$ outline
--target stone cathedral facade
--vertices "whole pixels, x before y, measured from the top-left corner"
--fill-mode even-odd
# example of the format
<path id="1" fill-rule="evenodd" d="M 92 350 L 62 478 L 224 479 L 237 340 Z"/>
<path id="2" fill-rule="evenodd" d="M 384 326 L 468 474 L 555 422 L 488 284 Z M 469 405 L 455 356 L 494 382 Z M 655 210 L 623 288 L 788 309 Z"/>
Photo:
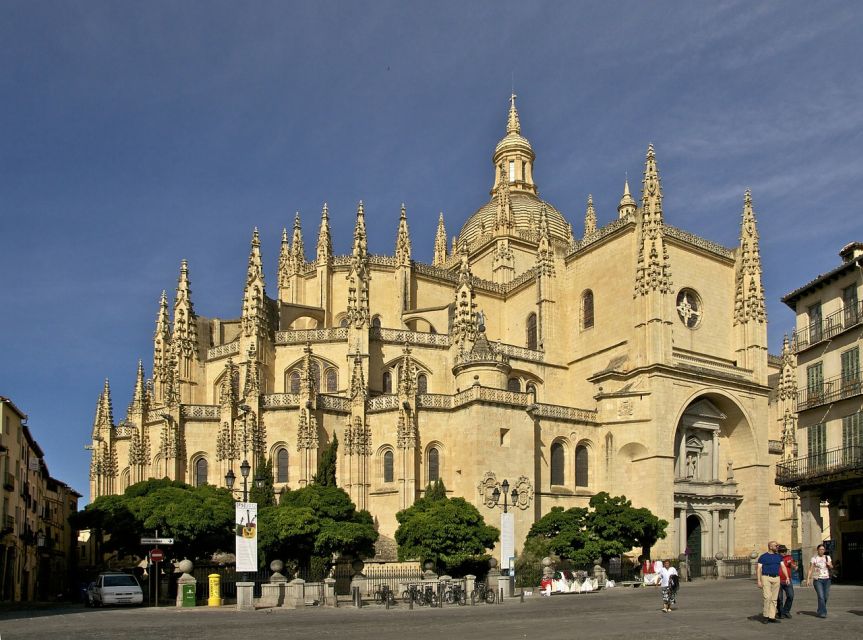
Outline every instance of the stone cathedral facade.
<path id="1" fill-rule="evenodd" d="M 533 522 L 554 507 L 584 506 L 599 490 L 625 496 L 669 521 L 668 537 L 657 545 L 657 555 L 741 555 L 762 547 L 769 537 L 788 536 L 790 511 L 774 483 L 775 465 L 784 449 L 769 379 L 779 377 L 781 360 L 769 357 L 756 221 L 749 191 L 743 196 L 739 246 L 729 249 L 667 224 L 657 159 L 652 145 L 647 149 L 640 201 L 626 183 L 614 220 L 600 225 L 590 197 L 579 238 L 558 208 L 539 198 L 531 143 L 523 136 L 513 95 L 505 134 L 493 151 L 491 198 L 467 219 L 450 245 L 441 213 L 431 265 L 414 261 L 405 206 L 398 217 L 394 255 L 372 255 L 367 251 L 366 210 L 358 204 L 351 255 L 333 255 L 328 208 L 323 206 L 313 254 L 306 251 L 299 215 L 290 234 L 283 230 L 276 281 L 267 288 L 257 229 L 253 232 L 245 284 L 239 318 L 204 318 L 194 311 L 189 265 L 183 260 L 172 304 L 163 291 L 157 314 L 151 379 L 140 362 L 127 417 L 115 423 L 107 380 L 98 402 L 92 436 L 91 497 L 122 492 L 127 485 L 155 476 L 224 486 L 226 473 L 247 458 L 254 469 L 264 457 L 272 457 L 276 487 L 300 488 L 311 481 L 323 448 L 339 437 L 338 480 L 357 505 L 375 515 L 382 537 L 394 536 L 396 512 L 412 504 L 429 481 L 442 477 L 450 494 L 466 497 L 497 527 L 501 511 L 491 494 L 506 479 L 515 490 L 514 541 L 517 550 Z"/>

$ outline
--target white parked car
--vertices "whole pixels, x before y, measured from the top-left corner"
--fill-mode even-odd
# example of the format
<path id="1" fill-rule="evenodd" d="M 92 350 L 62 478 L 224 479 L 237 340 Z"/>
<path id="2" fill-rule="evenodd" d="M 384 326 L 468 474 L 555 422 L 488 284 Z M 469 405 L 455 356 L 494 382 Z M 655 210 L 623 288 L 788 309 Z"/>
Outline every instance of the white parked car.
<path id="1" fill-rule="evenodd" d="M 140 605 L 143 601 L 143 592 L 136 578 L 131 574 L 119 573 L 101 573 L 88 590 L 90 605 L 97 607 L 105 605 L 122 604 L 133 604 Z"/>

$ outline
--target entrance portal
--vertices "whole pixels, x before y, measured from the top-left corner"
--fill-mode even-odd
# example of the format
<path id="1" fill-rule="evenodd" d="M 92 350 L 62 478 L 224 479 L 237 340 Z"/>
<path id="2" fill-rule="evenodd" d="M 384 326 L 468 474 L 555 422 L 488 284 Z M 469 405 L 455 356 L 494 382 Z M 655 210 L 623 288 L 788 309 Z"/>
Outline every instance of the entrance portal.
<path id="1" fill-rule="evenodd" d="M 701 577 L 701 551 L 702 534 L 701 521 L 696 515 L 691 515 L 686 518 L 686 549 L 688 553 L 689 569 L 689 575 L 692 577 Z"/>

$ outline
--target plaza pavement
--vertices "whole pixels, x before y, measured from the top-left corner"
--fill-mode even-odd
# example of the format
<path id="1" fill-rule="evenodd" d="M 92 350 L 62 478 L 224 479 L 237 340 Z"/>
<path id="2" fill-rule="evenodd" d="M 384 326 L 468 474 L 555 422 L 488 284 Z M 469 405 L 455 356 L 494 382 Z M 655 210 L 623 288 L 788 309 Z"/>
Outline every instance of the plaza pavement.
<path id="1" fill-rule="evenodd" d="M 472 640 L 587 638 L 648 638 L 677 639 L 827 637 L 832 638 L 863 638 L 863 586 L 832 585 L 828 619 L 815 618 L 815 594 L 812 588 L 797 588 L 793 618 L 771 626 L 760 623 L 761 596 L 752 579 L 685 583 L 680 592 L 679 609 L 669 614 L 661 612 L 658 588 L 620 588 L 597 593 L 526 597 L 524 603 L 511 599 L 500 605 L 446 606 L 442 609 L 408 608 L 403 603 L 387 611 L 383 606 L 368 606 L 359 611 L 345 604 L 337 609 L 265 610 L 238 612 L 232 606 L 219 609 L 133 608 L 88 609 L 69 605 L 25 611 L 3 611 L 0 615 L 0 640 L 53 639 L 208 639 L 264 638 L 366 639 L 465 638 Z"/>

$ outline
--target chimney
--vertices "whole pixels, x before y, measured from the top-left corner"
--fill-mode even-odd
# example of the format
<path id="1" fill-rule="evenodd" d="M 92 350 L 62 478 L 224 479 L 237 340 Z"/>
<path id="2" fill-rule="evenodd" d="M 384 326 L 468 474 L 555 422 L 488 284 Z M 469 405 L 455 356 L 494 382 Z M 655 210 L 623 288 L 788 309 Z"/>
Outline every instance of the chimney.
<path id="1" fill-rule="evenodd" d="M 845 264 L 850 262 L 863 255 L 863 243 L 859 242 L 853 242 L 846 245 L 840 250 L 839 254 Z"/>

